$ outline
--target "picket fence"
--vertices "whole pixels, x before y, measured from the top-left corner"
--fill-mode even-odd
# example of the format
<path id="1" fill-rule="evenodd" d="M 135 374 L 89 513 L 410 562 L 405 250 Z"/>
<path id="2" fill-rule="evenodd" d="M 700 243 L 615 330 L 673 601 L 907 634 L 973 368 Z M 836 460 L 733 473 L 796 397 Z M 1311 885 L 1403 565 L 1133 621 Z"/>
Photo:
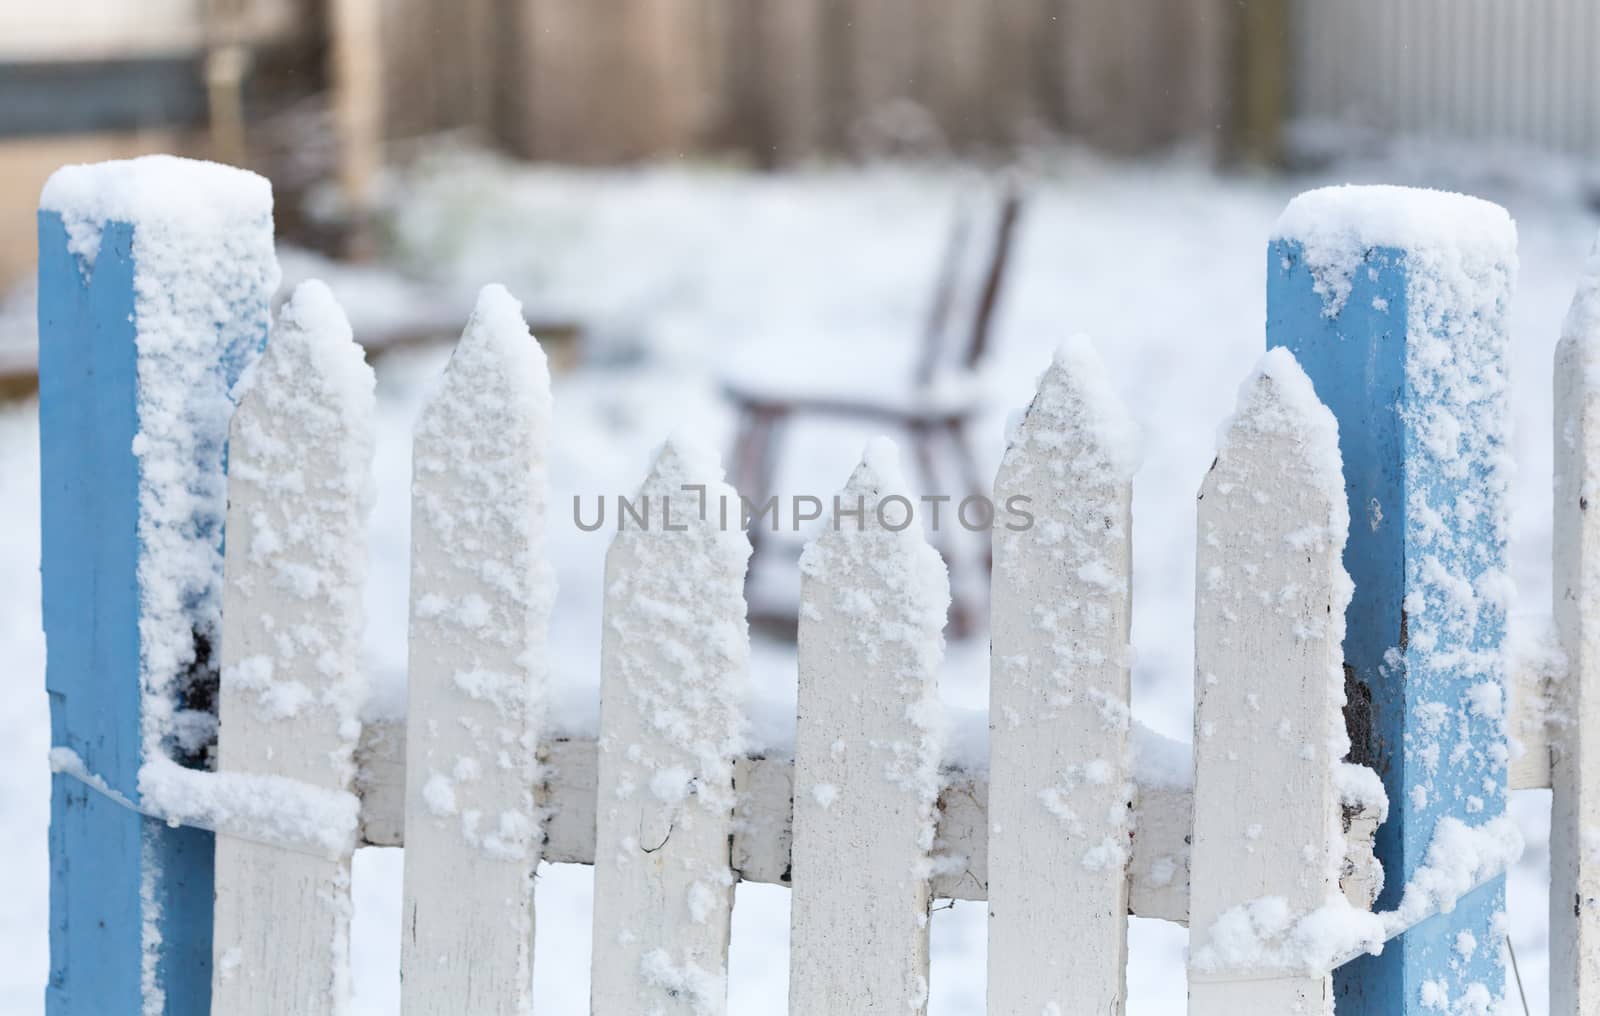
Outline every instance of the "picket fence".
<path id="1" fill-rule="evenodd" d="M 1086 340 L 1063 345 L 1011 440 L 994 486 L 996 505 L 1027 497 L 1032 526 L 995 526 L 988 767 L 974 772 L 941 753 L 936 686 L 948 579 L 919 528 L 878 525 L 878 510 L 901 491 L 891 447 L 874 443 L 840 493 L 866 520 L 823 529 L 802 560 L 797 723 L 792 757 L 744 753 L 739 712 L 749 651 L 742 590 L 748 543 L 705 505 L 734 497 L 714 459 L 669 442 L 640 486 L 670 526 L 620 528 L 606 562 L 599 728 L 592 739 L 544 736 L 545 634 L 553 592 L 543 548 L 552 414 L 543 357 L 506 292 L 488 287 L 414 433 L 408 721 L 361 724 L 358 643 L 374 407 L 370 376 L 331 293 L 308 283 L 287 304 L 228 424 L 217 773 L 189 775 L 190 798 L 109 784 L 91 746 L 57 734 L 52 1012 L 334 1013 L 347 996 L 352 852 L 361 845 L 405 846 L 402 968 L 404 1013 L 526 1013 L 532 1006 L 535 869 L 540 862 L 594 865 L 593 1013 L 721 1013 L 736 881 L 792 888 L 790 1012 L 924 1012 L 929 994 L 928 925 L 932 899 L 988 900 L 990 1013 L 1122 1013 L 1129 913 L 1191 926 L 1191 1013 L 1332 1013 L 1337 986 L 1340 1012 L 1466 1011 L 1503 987 L 1503 855 L 1396 854 L 1384 889 L 1384 828 L 1428 842 L 1445 817 L 1481 827 L 1513 789 L 1555 786 L 1552 1012 L 1592 1012 L 1600 998 L 1592 909 L 1600 863 L 1580 849 L 1600 815 L 1593 785 L 1593 612 L 1600 527 L 1584 510 L 1600 452 L 1600 319 L 1576 314 L 1557 369 L 1556 611 L 1570 667 L 1515 678 L 1508 728 L 1524 749 L 1507 760 L 1504 729 L 1431 722 L 1451 767 L 1490 757 L 1498 784 L 1427 807 L 1344 758 L 1346 690 L 1401 713 L 1399 739 L 1356 745 L 1393 781 L 1394 743 L 1421 735 L 1429 710 L 1388 704 L 1384 680 L 1408 651 L 1405 620 L 1386 671 L 1346 678 L 1346 491 L 1360 491 L 1363 415 L 1321 403 L 1344 368 L 1363 408 L 1373 402 L 1372 361 L 1405 362 L 1391 331 L 1359 338 L 1367 284 L 1406 298 L 1406 261 L 1376 247 L 1342 312 L 1329 314 L 1318 281 L 1279 237 L 1268 319 L 1270 352 L 1244 386 L 1198 500 L 1193 779 L 1138 762 L 1129 696 L 1132 514 L 1128 422 Z M 174 959 L 171 933 L 103 940 L 107 952 L 137 945 L 131 983 L 101 953 L 73 952 L 88 913 L 103 936 L 129 915 L 68 890 L 99 850 L 94 823 L 120 821 L 132 821 L 214 829 L 214 909 L 182 945 L 205 955 Z M 41 215 L 46 478 L 61 479 L 84 457 L 51 413 L 79 411 L 51 342 L 92 360 L 98 347 L 72 346 L 83 319 L 54 313 L 102 285 L 130 286 L 108 268 L 130 248 L 101 249 L 93 279 L 76 274 L 61 220 Z M 1544 708 L 1553 695 L 1571 719 L 1553 765 Z M 1412 954 L 1393 941 L 1377 961 L 1340 965 L 1394 937 L 1451 946 Z M 63 716 L 77 686 L 51 671 Z M 1381 529 L 1362 498 L 1352 531 Z M 1365 355 L 1323 358 L 1356 335 Z M 1498 561 L 1493 531 L 1472 559 Z M 170 845 L 147 837 L 141 863 Z M 129 372 L 97 384 L 149 383 Z M 1590 277 L 1577 304 L 1600 297 Z"/>

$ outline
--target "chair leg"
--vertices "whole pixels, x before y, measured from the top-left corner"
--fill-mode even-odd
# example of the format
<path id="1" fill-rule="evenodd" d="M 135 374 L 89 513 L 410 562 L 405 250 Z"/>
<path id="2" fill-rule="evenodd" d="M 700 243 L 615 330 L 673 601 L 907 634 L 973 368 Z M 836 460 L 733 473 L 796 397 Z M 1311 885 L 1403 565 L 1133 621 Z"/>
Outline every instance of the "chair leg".
<path id="1" fill-rule="evenodd" d="M 774 477 L 776 472 L 778 442 L 788 414 L 784 409 L 762 409 L 752 430 L 752 445 L 750 485 L 746 494 L 757 509 L 773 494 Z M 753 519 L 747 535 L 752 545 L 752 572 L 756 556 L 766 541 L 759 521 Z"/>
<path id="2" fill-rule="evenodd" d="M 992 485 L 984 483 L 982 475 L 966 431 L 966 419 L 946 421 L 945 429 L 970 494 L 979 497 L 988 497 L 993 493 Z M 992 574 L 993 562 L 993 540 L 985 540 L 984 551 L 985 571 Z"/>
<path id="3" fill-rule="evenodd" d="M 969 597 L 962 564 L 958 559 L 958 542 L 949 535 L 959 522 L 955 513 L 959 502 L 942 505 L 938 530 L 932 534 L 931 542 L 945 560 L 951 576 L 951 602 L 948 625 L 952 637 L 964 637 L 975 631 L 976 617 Z M 923 479 L 925 493 L 942 494 L 937 443 L 941 431 L 926 424 L 916 423 L 908 427 L 915 461 Z"/>
<path id="4" fill-rule="evenodd" d="M 740 494 L 747 494 L 758 469 L 756 461 L 757 451 L 756 431 L 759 425 L 759 412 L 743 406 L 739 412 L 736 427 L 737 434 L 731 456 L 728 473 L 730 482 Z"/>

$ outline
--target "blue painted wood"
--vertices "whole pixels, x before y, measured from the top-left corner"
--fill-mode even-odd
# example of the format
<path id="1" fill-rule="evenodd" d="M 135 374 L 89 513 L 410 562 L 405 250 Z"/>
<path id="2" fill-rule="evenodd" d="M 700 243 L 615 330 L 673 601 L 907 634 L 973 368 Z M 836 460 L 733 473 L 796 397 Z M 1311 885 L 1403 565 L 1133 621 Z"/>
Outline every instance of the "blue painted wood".
<path id="1" fill-rule="evenodd" d="M 1411 508 L 1419 497 L 1431 505 L 1450 503 L 1465 489 L 1492 496 L 1495 486 L 1484 482 L 1491 458 L 1500 451 L 1491 436 L 1463 433 L 1460 449 L 1471 465 L 1464 475 L 1449 476 L 1417 433 L 1414 412 L 1424 409 L 1406 381 L 1409 295 L 1405 252 L 1392 248 L 1371 248 L 1340 313 L 1328 317 L 1297 242 L 1281 239 L 1269 245 L 1267 345 L 1287 347 L 1297 356 L 1338 422 L 1352 522 L 1344 561 L 1356 587 L 1347 615 L 1345 654 L 1354 759 L 1376 767 L 1391 800 L 1390 818 L 1378 830 L 1376 847 L 1387 876 L 1377 907 L 1390 910 L 1424 858 L 1439 818 L 1451 814 L 1474 826 L 1504 810 L 1504 794 L 1484 790 L 1506 784 L 1501 726 L 1464 708 L 1470 686 L 1484 679 L 1482 673 L 1442 667 L 1412 644 L 1406 597 L 1423 587 L 1424 557 L 1434 552 Z M 1443 985 L 1452 1001 L 1477 982 L 1498 996 L 1505 986 L 1501 952 L 1504 879 L 1499 878 L 1462 899 L 1452 913 L 1431 918 L 1390 943 L 1381 956 L 1360 958 L 1335 972 L 1339 1016 L 1389 1016 L 1426 1013 L 1421 1001 L 1425 982 Z M 1489 504 L 1478 520 L 1461 531 L 1478 551 L 1446 562 L 1470 578 L 1504 566 L 1505 539 L 1496 505 Z M 1503 638 L 1504 612 L 1485 603 L 1466 649 L 1493 649 Z M 1442 758 L 1431 775 L 1421 753 L 1430 743 L 1440 746 Z M 1470 932 L 1477 947 L 1469 958 L 1456 951 L 1457 934 Z M 1428 719 L 1440 702 L 1449 710 L 1443 729 L 1429 730 Z"/>
<path id="2" fill-rule="evenodd" d="M 39 353 L 43 618 L 47 641 L 47 688 L 51 707 L 52 745 L 71 749 L 118 794 L 135 801 L 141 760 L 138 500 L 141 477 L 131 446 L 138 427 L 134 229 L 124 222 L 106 225 L 92 276 L 84 274 L 58 214 L 39 213 Z M 169 1014 L 205 1014 L 210 1010 L 212 835 L 195 829 L 174 829 L 136 813 L 65 774 L 53 776 L 50 836 L 50 975 L 45 997 L 48 1014 L 142 1014 L 147 940 L 142 893 L 152 901 L 154 935 L 148 955 Z M 243 365 L 236 356 L 217 365 L 215 383 L 230 389 Z"/>

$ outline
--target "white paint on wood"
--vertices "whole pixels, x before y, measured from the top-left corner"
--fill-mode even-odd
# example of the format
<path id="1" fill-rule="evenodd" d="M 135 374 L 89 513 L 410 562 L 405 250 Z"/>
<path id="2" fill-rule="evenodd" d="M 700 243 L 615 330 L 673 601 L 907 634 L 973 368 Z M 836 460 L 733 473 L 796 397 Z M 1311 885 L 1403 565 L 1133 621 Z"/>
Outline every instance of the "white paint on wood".
<path id="1" fill-rule="evenodd" d="M 1331 974 L 1295 966 L 1292 943 L 1272 940 L 1272 930 L 1258 927 L 1259 940 L 1239 949 L 1238 928 L 1252 903 L 1271 897 L 1282 900 L 1291 915 L 1321 908 L 1336 891 L 1344 852 L 1335 771 L 1349 747 L 1343 724 L 1342 624 L 1352 588 L 1341 562 L 1349 521 L 1333 416 L 1316 398 L 1304 373 L 1286 350 L 1271 350 L 1241 391 L 1240 404 L 1200 492 L 1197 543 L 1194 832 L 1191 859 L 1191 952 L 1190 1013 L 1194 1016 L 1333 1014 Z M 1238 979 L 1272 973 L 1283 976 L 1241 984 Z M 1234 931 L 1223 937 L 1219 921 L 1232 923 Z"/>
<path id="2" fill-rule="evenodd" d="M 644 523 L 624 522 L 607 555 L 602 644 L 600 735 L 598 745 L 591 1009 L 594 1016 L 721 1014 L 725 1009 L 727 956 L 735 877 L 729 863 L 734 810 L 734 761 L 743 754 L 743 704 L 750 663 L 743 581 L 751 547 L 744 532 L 720 525 L 715 504 L 738 502 L 714 458 L 668 441 L 635 499 L 644 503 Z"/>
<path id="3" fill-rule="evenodd" d="M 549 568 L 542 555 L 550 423 L 549 380 L 544 355 L 524 325 L 520 306 L 498 285 L 485 288 L 434 397 L 426 404 L 416 429 L 413 458 L 411 599 L 406 764 L 402 1011 L 407 1014 L 521 1014 L 531 1010 L 533 878 L 539 855 L 541 825 L 534 798 L 537 742 L 543 715 L 546 628 L 554 590 Z"/>
<path id="4" fill-rule="evenodd" d="M 740 758 L 735 765 L 734 785 L 736 798 L 735 825 L 731 849 L 733 871 L 743 881 L 790 885 L 793 803 L 793 760 L 782 758 Z"/>
<path id="5" fill-rule="evenodd" d="M 1137 463 L 1133 427 L 1087 338 L 1064 343 L 1046 374 L 1002 461 L 993 496 L 999 506 L 1024 498 L 1033 523 L 1000 524 L 993 531 L 994 567 L 991 619 L 988 1011 L 992 1013 L 1087 1012 L 1117 1015 L 1124 1011 L 1133 795 L 1129 740 L 1129 631 L 1131 611 L 1131 478 Z"/>
<path id="6" fill-rule="evenodd" d="M 875 440 L 845 487 L 831 522 L 803 554 L 792 862 L 790 1012 L 922 1014 L 927 1000 L 930 857 L 940 785 L 937 672 L 943 653 L 942 626 L 950 599 L 944 564 L 914 522 L 895 532 L 912 508 L 898 475 L 893 444 Z"/>
<path id="7" fill-rule="evenodd" d="M 221 659 L 219 772 L 279 777 L 325 791 L 352 793 L 363 684 L 360 660 L 362 585 L 365 567 L 364 529 L 373 445 L 373 377 L 341 311 L 321 282 L 307 282 L 286 303 L 232 421 Z M 218 1014 L 340 1013 L 348 995 L 348 932 L 350 916 L 350 856 L 329 857 L 221 834 L 216 840 L 212 1007 Z"/>
<path id="8" fill-rule="evenodd" d="M 1551 836 L 1550 951 L 1550 1012 L 1555 1016 L 1600 1012 L 1600 382 L 1600 257 L 1593 256 L 1574 300 L 1555 359 L 1553 573 L 1554 615 L 1568 670 L 1550 689 L 1553 803 Z"/>
<path id="9" fill-rule="evenodd" d="M 1130 869 L 1130 912 L 1136 916 L 1187 923 L 1191 791 L 1188 786 L 1136 782 L 1135 834 Z M 734 765 L 736 804 L 732 851 L 734 872 L 743 881 L 790 886 L 793 762 L 785 757 L 740 758 Z M 550 863 L 594 863 L 597 748 L 594 739 L 548 739 L 540 748 L 540 780 L 534 793 L 544 819 L 543 860 Z M 939 798 L 934 851 L 937 859 L 931 892 L 936 899 L 985 900 L 988 880 L 988 778 L 945 767 L 944 787 Z M 362 844 L 377 846 L 403 846 L 403 725 L 381 722 L 364 725 L 357 785 L 362 801 Z M 1364 805 L 1351 813 L 1346 834 L 1349 873 L 1368 872 L 1379 811 Z M 1347 876 L 1342 883 L 1353 907 L 1370 910 L 1378 887 L 1368 878 Z"/>

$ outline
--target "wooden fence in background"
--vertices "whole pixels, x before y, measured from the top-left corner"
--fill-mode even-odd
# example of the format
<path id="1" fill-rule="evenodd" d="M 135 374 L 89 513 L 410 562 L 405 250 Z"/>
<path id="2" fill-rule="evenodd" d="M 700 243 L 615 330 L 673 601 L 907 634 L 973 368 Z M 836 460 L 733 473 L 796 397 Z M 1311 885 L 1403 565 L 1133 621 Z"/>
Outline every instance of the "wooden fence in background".
<path id="1" fill-rule="evenodd" d="M 459 125 L 473 127 L 522 155 L 590 163 L 701 152 L 742 152 L 763 165 L 824 153 L 850 154 L 884 148 L 980 150 L 1047 134 L 1069 134 L 1113 150 L 1132 151 L 1210 133 L 1225 121 L 1235 10 L 1222 0 L 1011 0 L 997 4 L 961 0 L 530 0 L 391 0 L 381 14 L 388 131 L 395 138 Z"/>

